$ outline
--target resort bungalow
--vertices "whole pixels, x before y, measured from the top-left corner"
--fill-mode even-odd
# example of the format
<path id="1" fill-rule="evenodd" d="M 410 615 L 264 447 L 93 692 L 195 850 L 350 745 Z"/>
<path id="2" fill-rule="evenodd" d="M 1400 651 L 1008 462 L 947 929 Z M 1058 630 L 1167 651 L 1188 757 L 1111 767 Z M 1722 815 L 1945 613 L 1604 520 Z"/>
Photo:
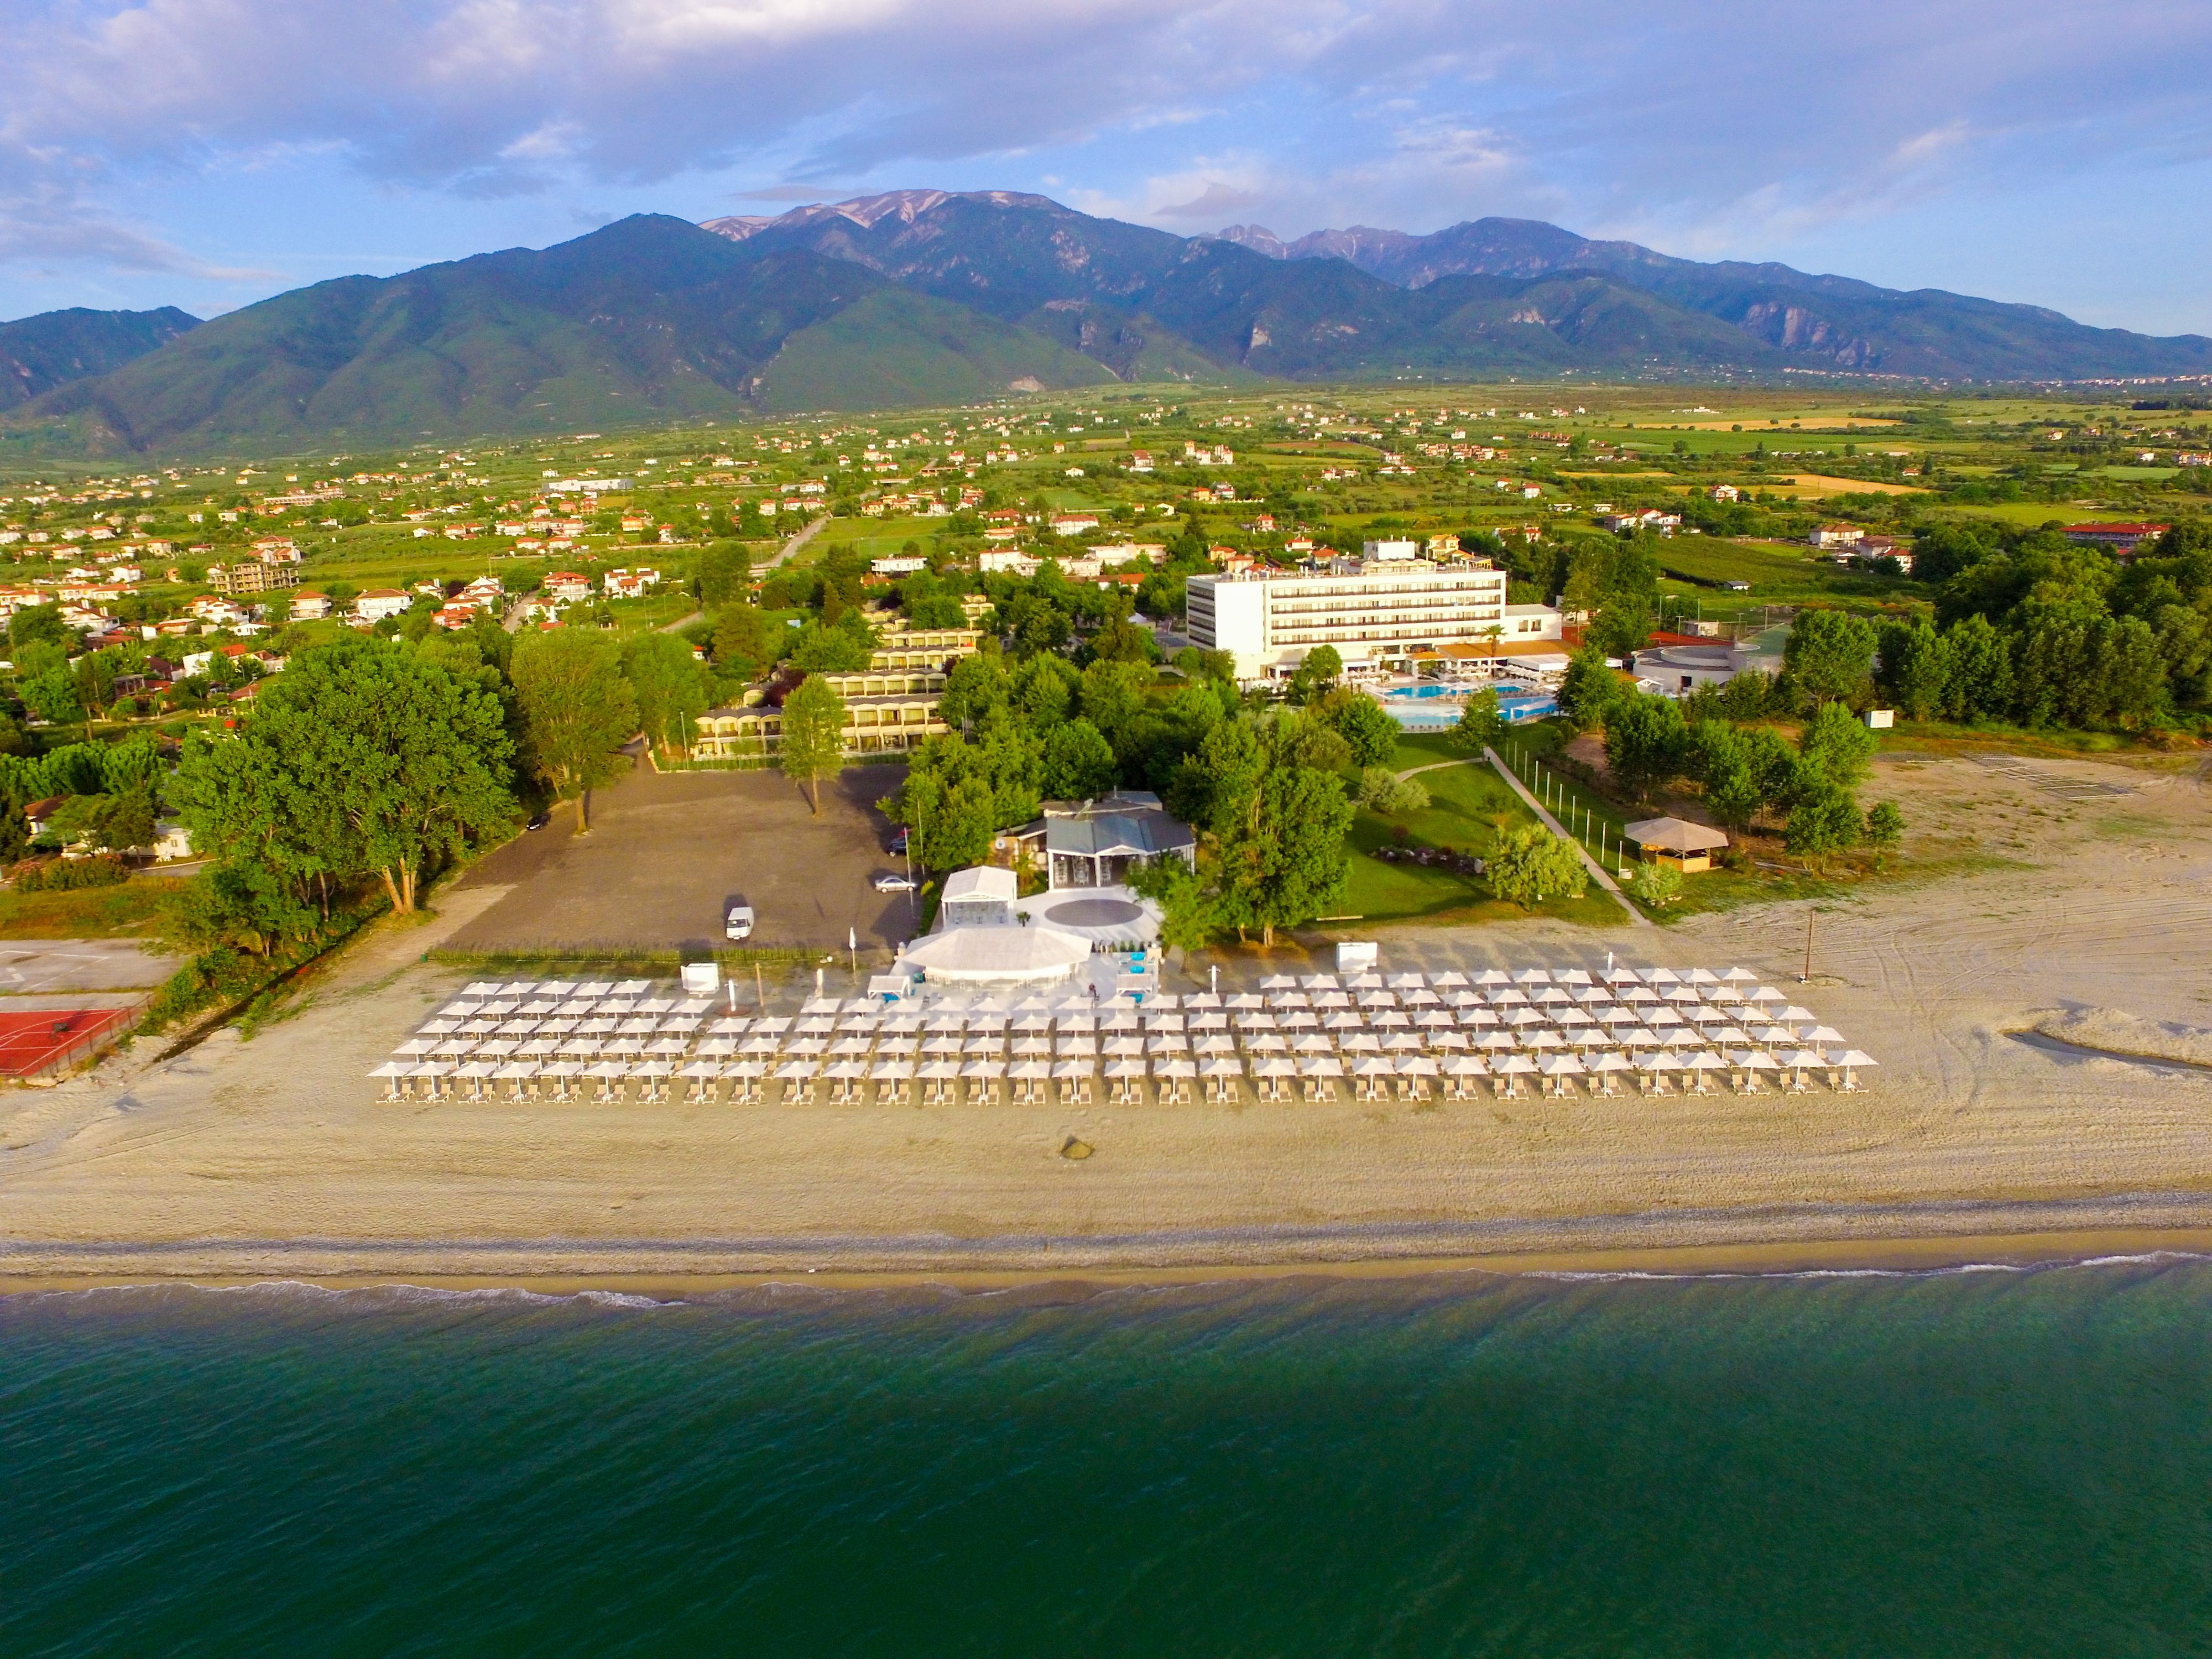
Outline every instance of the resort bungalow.
<path id="1" fill-rule="evenodd" d="M 1012 908 L 1018 893 L 1018 878 L 1012 870 L 985 866 L 957 870 L 945 879 L 939 906 L 940 927 L 974 926 L 1006 926 L 1013 922 Z"/>
<path id="2" fill-rule="evenodd" d="M 1041 818 L 999 837 L 998 849 L 1042 859 L 1049 890 L 1119 886 L 1132 866 L 1152 863 L 1167 855 L 1194 864 L 1196 840 L 1189 827 L 1168 814 L 1156 794 L 1139 791 L 1117 791 L 1091 802 L 1045 803 Z"/>
<path id="3" fill-rule="evenodd" d="M 1686 873 L 1705 871 L 1711 867 L 1710 854 L 1729 845 L 1726 835 L 1710 827 L 1669 817 L 1626 823 L 1623 838 L 1638 845 L 1645 860 L 1669 865 Z"/>

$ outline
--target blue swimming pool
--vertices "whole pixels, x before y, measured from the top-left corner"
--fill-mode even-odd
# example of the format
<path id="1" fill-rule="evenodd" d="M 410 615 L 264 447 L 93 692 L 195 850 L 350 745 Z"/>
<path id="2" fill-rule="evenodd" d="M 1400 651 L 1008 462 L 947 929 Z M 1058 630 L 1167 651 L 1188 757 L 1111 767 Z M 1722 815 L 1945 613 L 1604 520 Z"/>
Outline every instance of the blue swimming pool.
<path id="1" fill-rule="evenodd" d="M 1448 731 L 1458 725 L 1462 707 L 1457 700 L 1442 707 L 1421 707 L 1411 697 L 1391 701 L 1394 693 L 1385 693 L 1384 706 L 1407 732 L 1428 732 Z M 1557 698 L 1549 692 L 1522 694 L 1501 693 L 1499 698 L 1500 713 L 1509 725 L 1545 718 L 1558 712 Z"/>

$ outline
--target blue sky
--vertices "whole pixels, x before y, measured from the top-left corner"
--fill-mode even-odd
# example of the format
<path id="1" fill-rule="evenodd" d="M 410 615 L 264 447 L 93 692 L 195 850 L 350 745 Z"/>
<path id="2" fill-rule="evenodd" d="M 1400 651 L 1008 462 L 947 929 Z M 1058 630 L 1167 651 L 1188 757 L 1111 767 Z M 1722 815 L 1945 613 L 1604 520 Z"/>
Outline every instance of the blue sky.
<path id="1" fill-rule="evenodd" d="M 2163 333 L 2212 329 L 2212 8 L 2192 3 L 1721 0 L 1670 8 L 1561 0 L 1543 6 L 1287 0 L 9 0 L 0 67 L 0 318 L 68 306 L 182 306 L 204 316 L 329 276 L 390 272 L 498 246 L 549 244 L 639 210 L 702 219 L 905 186 L 1020 189 L 1186 234 L 1255 222 L 1285 236 L 1356 222 L 1423 231 L 1488 213 L 1534 217 L 1694 258 L 1772 259 L 1904 287 L 1933 286 L 2049 306 L 2089 322 Z"/>

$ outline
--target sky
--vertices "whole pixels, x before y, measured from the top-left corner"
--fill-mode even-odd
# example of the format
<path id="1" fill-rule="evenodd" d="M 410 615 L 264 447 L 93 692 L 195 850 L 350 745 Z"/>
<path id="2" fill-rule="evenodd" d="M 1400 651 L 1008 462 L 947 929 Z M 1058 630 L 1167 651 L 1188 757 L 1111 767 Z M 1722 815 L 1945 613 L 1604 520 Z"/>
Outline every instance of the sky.
<path id="1" fill-rule="evenodd" d="M 1485 214 L 1531 217 L 1694 258 L 1771 259 L 1904 288 L 1935 287 L 2051 307 L 2087 322 L 2163 333 L 2212 330 L 2212 9 L 2201 0 L 1691 0 L 1690 4 L 1289 0 L 7 0 L 0 71 L 0 319 L 70 306 L 184 308 L 206 317 L 305 283 L 355 272 L 382 275 L 496 247 L 552 244 L 637 210 L 705 219 L 905 187 L 1019 190 L 1186 234 L 1255 222 L 1285 236 L 1355 222 L 1424 233 Z"/>

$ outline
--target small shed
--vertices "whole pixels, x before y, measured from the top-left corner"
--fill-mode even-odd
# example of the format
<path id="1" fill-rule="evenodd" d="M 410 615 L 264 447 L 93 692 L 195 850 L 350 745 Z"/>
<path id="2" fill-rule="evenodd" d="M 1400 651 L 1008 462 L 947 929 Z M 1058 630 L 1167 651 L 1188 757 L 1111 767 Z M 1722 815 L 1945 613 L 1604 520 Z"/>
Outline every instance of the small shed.
<path id="1" fill-rule="evenodd" d="M 1727 835 L 1711 827 L 1669 817 L 1630 823 L 1624 826 L 1624 838 L 1638 844 L 1646 860 L 1668 864 L 1686 873 L 1711 869 L 1711 853 L 1729 846 Z"/>

